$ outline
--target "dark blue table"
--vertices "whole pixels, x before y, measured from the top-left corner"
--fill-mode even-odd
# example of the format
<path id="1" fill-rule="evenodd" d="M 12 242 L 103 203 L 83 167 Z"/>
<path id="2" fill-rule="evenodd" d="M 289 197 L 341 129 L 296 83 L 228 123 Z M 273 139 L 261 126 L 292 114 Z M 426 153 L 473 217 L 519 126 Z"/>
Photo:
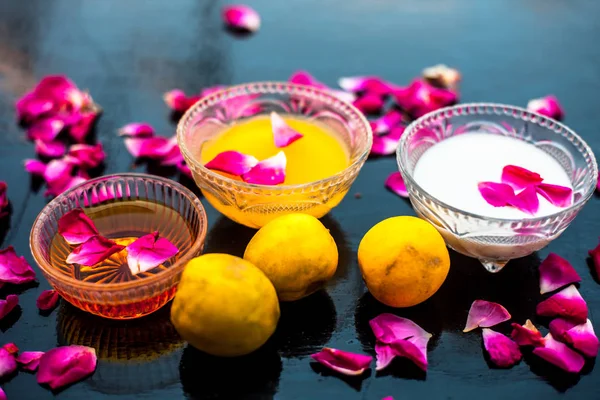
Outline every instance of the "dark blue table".
<path id="1" fill-rule="evenodd" d="M 582 135 L 595 150 L 600 150 L 600 46 L 599 1 L 575 0 L 472 1 L 466 0 L 251 0 L 263 18 L 263 29 L 253 37 L 235 38 L 222 29 L 220 17 L 221 2 L 209 0 L 114 0 L 92 1 L 62 0 L 4 0 L 0 1 L 0 178 L 7 181 L 13 210 L 9 226 L 2 235 L 2 247 L 11 244 L 33 264 L 28 247 L 29 228 L 47 200 L 38 192 L 21 166 L 22 160 L 35 154 L 14 120 L 13 101 L 46 73 L 66 73 L 105 109 L 96 131 L 108 154 L 106 173 L 132 170 L 132 161 L 115 129 L 131 121 L 147 121 L 168 136 L 175 130 L 162 99 L 162 93 L 177 86 L 192 93 L 206 85 L 238 83 L 257 80 L 285 80 L 295 69 L 306 69 L 331 86 L 339 76 L 375 74 L 400 84 L 408 83 L 424 67 L 442 62 L 459 68 L 463 74 L 462 101 L 491 101 L 525 105 L 529 99 L 554 92 L 566 107 L 566 123 Z M 393 157 L 367 161 L 350 194 L 325 220 L 340 248 L 340 270 L 327 289 L 300 302 L 284 305 L 280 326 L 273 340 L 255 355 L 235 360 L 214 359 L 184 345 L 168 321 L 168 308 L 138 321 L 119 323 L 91 317 L 65 304 L 48 316 L 39 315 L 34 300 L 48 285 L 42 278 L 39 287 L 28 288 L 20 295 L 22 310 L 0 324 L 0 342 L 14 341 L 24 350 L 46 350 L 59 344 L 76 343 L 94 346 L 101 357 L 97 372 L 90 378 L 57 394 L 59 399 L 175 399 L 180 398 L 269 399 L 380 399 L 389 394 L 397 399 L 505 399 L 600 398 L 600 371 L 590 361 L 581 376 L 569 376 L 530 356 L 510 370 L 491 369 L 484 356 L 479 332 L 461 334 L 471 301 L 480 298 L 501 302 L 519 322 L 532 317 L 539 298 L 537 265 L 551 250 L 570 260 L 583 278 L 580 291 L 587 301 L 596 327 L 600 328 L 600 287 L 590 274 L 586 251 L 597 244 L 600 233 L 599 197 L 593 198 L 566 233 L 539 254 L 511 262 L 500 274 L 490 275 L 476 261 L 453 253 L 451 273 L 441 290 L 425 304 L 396 313 L 413 319 L 434 334 L 429 347 L 430 367 L 425 376 L 409 363 L 398 362 L 387 373 L 371 373 L 360 379 L 342 379 L 311 365 L 308 355 L 326 345 L 353 351 L 374 352 L 368 320 L 386 310 L 366 292 L 357 267 L 356 248 L 364 232 L 385 217 L 413 213 L 409 203 L 384 190 L 383 181 L 396 167 Z M 206 251 L 241 254 L 253 231 L 228 221 L 206 204 L 210 223 Z M 2 385 L 10 399 L 45 399 L 54 396 L 27 373 L 22 373 Z M 497 329 L 507 332 L 506 323 Z M 361 192 L 360 200 L 351 194 Z"/>

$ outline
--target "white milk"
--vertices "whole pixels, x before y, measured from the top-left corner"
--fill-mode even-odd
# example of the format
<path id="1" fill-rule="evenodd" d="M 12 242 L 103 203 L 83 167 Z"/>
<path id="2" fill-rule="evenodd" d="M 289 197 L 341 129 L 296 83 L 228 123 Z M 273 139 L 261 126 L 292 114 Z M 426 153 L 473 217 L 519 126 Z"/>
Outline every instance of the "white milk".
<path id="1" fill-rule="evenodd" d="M 484 181 L 501 182 L 502 168 L 507 165 L 516 165 L 540 174 L 546 183 L 564 186 L 572 188 L 571 182 L 566 172 L 553 157 L 533 145 L 518 139 L 493 134 L 477 133 L 467 133 L 448 138 L 436 144 L 427 150 L 417 162 L 413 175 L 416 182 L 428 193 L 439 200 L 458 209 L 479 215 L 498 218 L 513 219 L 531 218 L 531 216 L 513 207 L 494 207 L 484 200 L 478 189 L 478 183 Z M 545 198 L 538 196 L 540 200 L 539 210 L 533 217 L 549 215 L 561 209 L 549 203 Z"/>

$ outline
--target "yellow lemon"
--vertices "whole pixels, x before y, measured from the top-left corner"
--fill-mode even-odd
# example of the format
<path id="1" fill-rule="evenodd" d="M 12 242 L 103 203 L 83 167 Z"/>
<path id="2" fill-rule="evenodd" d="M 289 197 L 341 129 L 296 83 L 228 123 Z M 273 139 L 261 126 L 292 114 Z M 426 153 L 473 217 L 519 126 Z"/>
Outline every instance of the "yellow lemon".
<path id="1" fill-rule="evenodd" d="M 195 347 L 207 353 L 218 356 L 238 356 L 250 353 L 262 346 L 274 332 L 280 315 L 280 309 L 275 289 L 264 273 L 249 262 L 237 257 L 225 254 L 206 254 L 189 261 L 183 272 L 171 309 L 171 321 L 182 338 Z"/>
<path id="2" fill-rule="evenodd" d="M 358 259 L 363 278 L 368 289 L 375 298 L 386 305 L 394 307 L 409 307 L 420 303 L 431 297 L 441 286 L 445 280 L 449 271 L 450 263 L 449 254 L 442 236 L 431 224 L 424 220 L 410 216 L 400 216 L 383 220 L 371 228 L 365 235 L 359 244 L 358 253 Z"/>
<path id="3" fill-rule="evenodd" d="M 274 219 L 261 228 L 250 241 L 245 251 L 244 259 L 249 261 L 261 269 L 274 285 L 280 300 L 285 301 L 294 301 L 309 295 L 324 286 L 327 281 L 333 276 L 337 268 L 338 260 L 338 250 L 333 238 L 323 224 L 315 217 L 305 214 L 288 214 Z"/>

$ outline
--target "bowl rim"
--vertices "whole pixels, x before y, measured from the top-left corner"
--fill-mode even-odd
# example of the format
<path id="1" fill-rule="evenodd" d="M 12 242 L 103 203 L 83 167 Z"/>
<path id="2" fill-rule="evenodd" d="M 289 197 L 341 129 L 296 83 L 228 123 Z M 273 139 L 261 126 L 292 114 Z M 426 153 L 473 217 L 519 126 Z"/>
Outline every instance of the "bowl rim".
<path id="1" fill-rule="evenodd" d="M 588 190 L 578 201 L 559 211 L 551 214 L 530 218 L 525 217 L 517 219 L 490 217 L 479 214 L 469 212 L 450 205 L 438 199 L 422 188 L 413 178 L 412 173 L 409 173 L 404 163 L 402 150 L 409 137 L 408 133 L 415 129 L 416 126 L 425 120 L 452 110 L 469 107 L 480 108 L 492 107 L 493 108 L 501 108 L 522 113 L 521 116 L 534 116 L 540 119 L 554 124 L 576 138 L 580 142 L 583 149 L 583 154 L 588 154 L 593 166 L 592 171 L 592 181 L 598 180 L 598 167 L 595 156 L 590 146 L 574 131 L 564 124 L 556 120 L 541 114 L 522 107 L 500 103 L 482 102 L 473 102 L 471 103 L 462 103 L 455 105 L 442 108 L 423 115 L 408 125 L 398 145 L 396 152 L 396 156 L 398 167 L 403 179 L 409 182 L 415 189 L 415 191 L 423 194 L 440 206 L 456 213 L 464 215 L 470 218 L 478 219 L 500 224 L 509 223 L 518 223 L 522 222 L 531 223 L 537 223 L 552 219 L 564 215 L 584 206 L 594 193 L 596 188 L 593 184 Z"/>
<path id="2" fill-rule="evenodd" d="M 206 212 L 199 198 L 187 188 L 175 181 L 155 175 L 140 173 L 132 173 L 128 172 L 105 175 L 85 181 L 65 191 L 45 205 L 36 218 L 31 229 L 29 242 L 31 254 L 43 273 L 47 274 L 67 285 L 74 287 L 91 289 L 103 292 L 120 291 L 147 285 L 166 280 L 179 273 L 196 252 L 202 248 L 206 237 L 208 224 Z M 151 179 L 163 185 L 168 184 L 187 198 L 198 214 L 201 221 L 199 233 L 187 252 L 183 255 L 166 271 L 141 280 L 100 285 L 93 283 L 80 281 L 59 273 L 46 262 L 37 249 L 41 247 L 36 239 L 38 230 L 42 229 L 43 224 L 50 215 L 48 210 L 58 205 L 68 196 L 75 191 L 87 186 L 100 182 L 118 178 Z"/>
<path id="3" fill-rule="evenodd" d="M 350 103 L 340 99 L 330 92 L 330 89 L 281 81 L 255 81 L 226 87 L 201 98 L 188 109 L 180 119 L 177 125 L 176 134 L 180 150 L 187 163 L 213 178 L 238 187 L 252 190 L 261 189 L 276 192 L 309 188 L 315 185 L 321 185 L 344 177 L 348 172 L 361 165 L 368 158 L 372 145 L 373 135 L 371 127 L 365 115 Z M 213 106 L 216 100 L 220 101 L 254 93 L 251 89 L 256 87 L 267 91 L 256 90 L 256 94 L 296 94 L 305 97 L 307 92 L 327 98 L 335 103 L 349 108 L 351 114 L 355 115 L 365 130 L 367 138 L 365 146 L 353 162 L 337 173 L 319 180 L 295 185 L 270 185 L 252 184 L 232 179 L 207 168 L 198 160 L 192 156 L 186 145 L 184 138 L 186 127 L 193 117 L 201 108 Z M 242 94 L 241 91 L 248 91 Z"/>

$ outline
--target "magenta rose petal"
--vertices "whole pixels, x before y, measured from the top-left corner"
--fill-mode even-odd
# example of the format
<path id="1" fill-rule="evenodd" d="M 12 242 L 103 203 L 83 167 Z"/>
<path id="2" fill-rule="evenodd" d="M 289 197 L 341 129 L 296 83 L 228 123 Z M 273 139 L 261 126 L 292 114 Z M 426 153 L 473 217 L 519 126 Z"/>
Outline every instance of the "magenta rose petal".
<path id="1" fill-rule="evenodd" d="M 535 215 L 539 209 L 539 199 L 537 195 L 536 188 L 533 186 L 528 186 L 515 196 L 510 203 L 510 205 L 530 215 Z"/>
<path id="2" fill-rule="evenodd" d="M 95 121 L 99 114 L 96 112 L 87 112 L 79 115 L 79 118 L 70 126 L 69 131 L 70 136 L 78 143 L 83 143 L 88 135 Z"/>
<path id="3" fill-rule="evenodd" d="M 592 260 L 592 263 L 594 267 L 596 274 L 597 277 L 600 277 L 600 244 L 593 249 L 588 251 L 588 253 Z"/>
<path id="4" fill-rule="evenodd" d="M 424 338 L 428 340 L 431 336 L 428 332 L 412 321 L 389 313 L 383 313 L 369 321 L 369 324 L 374 334 L 377 341 L 388 344 L 400 339 L 406 339 L 412 337 Z"/>
<path id="5" fill-rule="evenodd" d="M 169 141 L 167 138 L 159 136 L 155 136 L 151 137 L 136 137 L 126 138 L 124 141 L 125 146 L 131 155 L 136 158 L 146 158 L 144 157 L 155 159 L 161 158 L 164 154 L 164 150 Z"/>
<path id="6" fill-rule="evenodd" d="M 60 180 L 55 182 L 48 182 L 48 187 L 44 195 L 49 196 L 57 196 L 65 191 L 70 189 L 88 180 L 88 178 L 81 176 L 66 176 L 64 180 Z"/>
<path id="7" fill-rule="evenodd" d="M 548 333 L 545 338 L 545 343 L 543 347 L 534 348 L 533 353 L 534 354 L 552 364 L 570 373 L 579 373 L 583 367 L 585 363 L 584 357 L 564 344 L 554 339 L 551 333 Z"/>
<path id="8" fill-rule="evenodd" d="M 395 358 L 396 354 L 395 352 L 389 344 L 379 342 L 375 342 L 376 362 L 376 372 L 385 369 L 392 361 Z"/>
<path id="9" fill-rule="evenodd" d="M 239 5 L 231 5 L 223 7 L 222 16 L 224 22 L 227 26 L 235 29 L 253 32 L 257 31 L 260 27 L 261 21 L 259 14 L 249 6 L 237 4 Z"/>
<path id="10" fill-rule="evenodd" d="M 145 123 L 130 123 L 125 125 L 118 130 L 118 136 L 139 137 L 151 137 L 155 135 L 155 131 L 153 127 L 149 124 Z"/>
<path id="11" fill-rule="evenodd" d="M 303 135 L 292 128 L 286 123 L 284 119 L 275 112 L 271 112 L 270 116 L 275 145 L 276 147 L 281 148 L 286 147 L 303 137 Z"/>
<path id="12" fill-rule="evenodd" d="M 392 94 L 395 99 L 397 104 L 403 109 L 416 118 L 443 107 L 448 106 L 457 102 L 458 98 L 457 94 L 449 90 L 435 87 L 421 79 L 415 79 L 408 87 L 400 88 L 395 88 Z"/>
<path id="13" fill-rule="evenodd" d="M 128 253 L 127 258 L 129 269 L 133 275 L 153 269 L 177 254 L 179 252 L 178 248 L 167 239 L 159 237 L 159 232 L 158 231 L 142 236 L 126 247 Z"/>
<path id="14" fill-rule="evenodd" d="M 57 306 L 60 296 L 55 290 L 44 290 L 39 296 L 36 301 L 37 308 L 42 311 L 49 311 L 53 309 Z"/>
<path id="15" fill-rule="evenodd" d="M 373 126 L 373 132 L 377 134 L 382 134 L 390 131 L 394 127 L 401 123 L 403 119 L 403 116 L 401 112 L 393 108 L 381 117 L 373 121 L 372 128 Z"/>
<path id="16" fill-rule="evenodd" d="M 174 89 L 167 92 L 163 95 L 163 99 L 167 106 L 173 111 L 177 113 L 183 113 L 189 109 L 192 105 L 200 99 L 200 96 L 187 96 L 182 90 L 178 89 Z"/>
<path id="17" fill-rule="evenodd" d="M 480 327 L 484 327 L 488 328 L 510 319 L 511 317 L 510 313 L 500 304 L 483 300 L 475 300 L 472 304 L 469 312 L 465 328 L 464 327 L 463 332 L 468 332 Z"/>
<path id="18" fill-rule="evenodd" d="M 32 140 L 53 141 L 64 128 L 65 124 L 63 120 L 59 118 L 55 117 L 50 117 L 36 122 L 28 128 L 27 133 L 28 139 Z"/>
<path id="19" fill-rule="evenodd" d="M 399 196 L 404 198 L 408 198 L 408 191 L 402 176 L 400 172 L 392 172 L 387 178 L 385 182 L 385 187 L 395 193 Z"/>
<path id="20" fill-rule="evenodd" d="M 19 352 L 19 348 L 17 347 L 15 343 L 9 342 L 10 343 L 6 343 L 2 348 L 6 349 L 10 354 L 15 355 Z"/>
<path id="21" fill-rule="evenodd" d="M 541 316 L 552 317 L 563 317 L 578 323 L 583 323 L 587 320 L 588 312 L 587 304 L 574 285 L 571 285 L 538 304 L 536 308 L 536 313 Z"/>
<path id="22" fill-rule="evenodd" d="M 58 233 L 71 245 L 77 245 L 85 242 L 91 238 L 98 235 L 99 233 L 94 223 L 85 213 L 81 208 L 77 208 L 68 212 L 61 217 L 58 222 Z"/>
<path id="23" fill-rule="evenodd" d="M 66 262 L 70 264 L 79 264 L 85 266 L 93 266 L 101 262 L 113 254 L 118 252 L 125 248 L 124 246 L 116 244 L 115 242 L 101 236 L 94 236 L 74 249 L 73 249 L 66 259 Z"/>
<path id="24" fill-rule="evenodd" d="M 404 132 L 405 128 L 404 126 L 398 125 L 391 130 L 388 134 L 384 135 L 373 135 L 373 141 L 371 150 L 371 154 L 380 155 L 389 155 L 395 153 L 398 146 L 400 140 Z"/>
<path id="25" fill-rule="evenodd" d="M 16 371 L 17 367 L 17 363 L 14 356 L 10 352 L 3 348 L 0 348 L 0 380 L 12 374 Z"/>
<path id="26" fill-rule="evenodd" d="M 46 166 L 44 173 L 44 178 L 49 185 L 60 182 L 64 182 L 68 181 L 72 173 L 74 166 L 72 160 L 65 158 L 60 158 L 62 159 L 51 160 Z"/>
<path id="27" fill-rule="evenodd" d="M 555 253 L 550 253 L 539 266 L 540 278 L 540 293 L 543 294 L 548 293 L 574 283 L 580 282 L 581 278 L 569 262 Z"/>
<path id="28" fill-rule="evenodd" d="M 23 256 L 19 257 L 12 246 L 8 246 L 6 249 L 0 250 L 0 283 L 22 284 L 30 282 L 34 280 L 36 275 L 34 271 Z"/>
<path id="29" fill-rule="evenodd" d="M 566 343 L 566 335 L 567 331 L 574 327 L 578 325 L 576 322 L 562 318 L 555 318 L 550 322 L 549 327 L 550 332 L 555 339 Z"/>
<path id="30" fill-rule="evenodd" d="M 39 160 L 35 159 L 26 159 L 24 162 L 25 170 L 29 173 L 33 175 L 42 176 L 45 174 L 46 168 L 46 164 Z"/>
<path id="31" fill-rule="evenodd" d="M 235 151 L 226 151 L 219 154 L 205 165 L 206 168 L 231 174 L 236 176 L 240 176 L 248 172 L 258 164 L 258 161 L 255 157 Z"/>
<path id="32" fill-rule="evenodd" d="M 285 173 L 287 161 L 284 151 L 281 151 L 275 155 L 259 162 L 249 171 L 243 174 L 242 175 L 242 179 L 247 183 L 263 185 L 275 185 L 283 183 L 285 180 Z"/>
<path id="33" fill-rule="evenodd" d="M 507 184 L 511 186 L 516 190 L 520 190 L 532 185 L 536 185 L 541 184 L 543 180 L 541 176 L 536 173 L 521 167 L 513 165 L 508 165 L 503 168 L 501 178 L 502 183 Z"/>
<path id="34" fill-rule="evenodd" d="M 383 97 L 377 94 L 371 93 L 366 93 L 366 94 L 356 99 L 353 103 L 354 106 L 362 112 L 368 114 L 376 114 L 380 112 L 383 107 L 385 103 Z"/>
<path id="35" fill-rule="evenodd" d="M 348 352 L 331 348 L 324 348 L 318 353 L 312 354 L 311 358 L 316 361 L 327 367 L 345 375 L 353 376 L 362 374 L 369 366 L 373 357 L 365 355 Z"/>
<path id="36" fill-rule="evenodd" d="M 573 200 L 572 195 L 572 189 L 564 186 L 542 183 L 536 186 L 537 193 L 538 193 L 552 204 L 559 207 L 567 207 L 571 205 Z"/>
<path id="37" fill-rule="evenodd" d="M 480 182 L 478 185 L 479 192 L 487 203 L 495 207 L 501 207 L 509 205 L 514 202 L 515 196 L 514 191 L 510 185 L 502 183 L 490 182 Z"/>
<path id="38" fill-rule="evenodd" d="M 512 323 L 511 325 L 513 329 L 511 333 L 511 338 L 520 346 L 532 346 L 536 347 L 543 346 L 544 342 L 544 339 L 538 329 L 534 326 L 532 322 L 528 319 L 523 326 L 516 323 Z"/>
<path id="39" fill-rule="evenodd" d="M 21 366 L 21 369 L 28 371 L 33 372 L 37 370 L 39 365 L 40 359 L 44 354 L 44 352 L 36 351 L 25 351 L 18 355 L 16 358 L 17 363 Z"/>
<path id="40" fill-rule="evenodd" d="M 9 201 L 7 193 L 8 186 L 7 186 L 6 182 L 2 181 L 0 181 L 0 218 L 6 215 L 7 212 L 5 210 L 9 205 Z"/>
<path id="41" fill-rule="evenodd" d="M 45 157 L 54 158 L 60 157 L 64 155 L 66 151 L 66 146 L 63 142 L 59 141 L 43 141 L 39 139 L 35 141 L 35 151 L 37 154 Z"/>
<path id="42" fill-rule="evenodd" d="M 430 335 L 425 338 L 412 337 L 405 339 L 400 339 L 392 342 L 389 345 L 396 356 L 407 358 L 424 371 L 427 371 L 428 362 L 427 359 L 427 345 Z"/>
<path id="43" fill-rule="evenodd" d="M 18 296 L 16 295 L 11 295 L 7 295 L 7 296 L 5 300 L 0 300 L 0 320 L 1 320 L 13 310 L 19 303 Z"/>
<path id="44" fill-rule="evenodd" d="M 483 328 L 482 333 L 484 346 L 490 357 L 490 359 L 496 366 L 504 368 L 511 367 L 521 361 L 522 355 L 518 345 L 512 340 L 505 335 L 487 328 Z"/>
<path id="45" fill-rule="evenodd" d="M 560 121 L 564 118 L 564 111 L 557 98 L 553 95 L 548 95 L 548 96 L 540 98 L 533 99 L 528 102 L 527 107 L 528 110 L 535 112 Z"/>
<path id="46" fill-rule="evenodd" d="M 585 323 L 577 325 L 567 330 L 564 336 L 566 342 L 572 345 L 577 350 L 587 357 L 596 357 L 600 344 L 591 322 L 588 318 Z"/>
<path id="47" fill-rule="evenodd" d="M 97 364 L 97 359 L 95 350 L 91 347 L 75 345 L 54 348 L 43 354 L 39 360 L 39 366 L 37 376 L 37 382 L 40 384 L 47 384 L 52 389 L 57 389 L 81 380 L 94 372 Z"/>
<path id="48" fill-rule="evenodd" d="M 300 70 L 295 72 L 289 77 L 288 81 L 291 83 L 304 85 L 311 86 L 319 88 L 326 88 L 327 86 L 323 83 L 317 80 L 316 78 L 306 71 Z"/>
<path id="49" fill-rule="evenodd" d="M 25 121 L 29 123 L 52 111 L 54 107 L 54 103 L 50 99 L 38 98 L 34 92 L 29 92 L 17 101 L 16 105 L 17 115 L 20 120 Z"/>
<path id="50" fill-rule="evenodd" d="M 83 144 L 77 144 L 73 145 L 69 148 L 68 155 L 73 159 L 75 164 L 84 169 L 89 169 L 97 167 L 103 162 L 106 156 L 101 143 L 95 145 Z"/>
<path id="51" fill-rule="evenodd" d="M 344 90 L 348 92 L 366 92 L 382 96 L 390 94 L 393 90 L 390 84 L 378 77 L 374 76 L 355 76 L 353 77 L 343 77 L 338 80 L 338 85 Z"/>

